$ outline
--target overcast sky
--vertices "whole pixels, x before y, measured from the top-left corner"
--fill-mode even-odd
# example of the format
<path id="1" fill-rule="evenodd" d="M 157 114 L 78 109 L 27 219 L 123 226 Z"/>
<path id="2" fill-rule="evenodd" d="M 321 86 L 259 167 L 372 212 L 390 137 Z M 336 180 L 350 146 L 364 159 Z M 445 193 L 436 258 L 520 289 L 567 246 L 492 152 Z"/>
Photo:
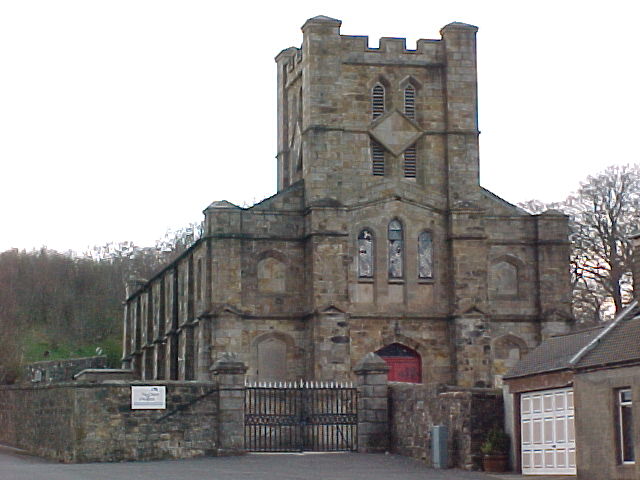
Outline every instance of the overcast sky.
<path id="1" fill-rule="evenodd" d="M 46 246 L 63 251 L 125 240 L 149 246 L 169 228 L 176 229 L 203 218 L 201 212 L 211 201 L 225 199 L 238 204 L 250 204 L 275 193 L 276 115 L 276 54 L 285 48 L 302 44 L 301 26 L 307 18 L 322 14 L 343 20 L 341 34 L 369 36 L 369 46 L 376 47 L 380 36 L 406 37 L 410 49 L 418 38 L 440 38 L 439 28 L 458 20 L 478 26 L 478 52 L 481 183 L 513 204 L 533 198 L 554 202 L 565 198 L 585 177 L 613 164 L 638 163 L 638 114 L 640 110 L 638 12 L 633 1 L 404 1 L 287 1 L 255 2 L 92 0 L 0 0 L 0 250 Z"/>

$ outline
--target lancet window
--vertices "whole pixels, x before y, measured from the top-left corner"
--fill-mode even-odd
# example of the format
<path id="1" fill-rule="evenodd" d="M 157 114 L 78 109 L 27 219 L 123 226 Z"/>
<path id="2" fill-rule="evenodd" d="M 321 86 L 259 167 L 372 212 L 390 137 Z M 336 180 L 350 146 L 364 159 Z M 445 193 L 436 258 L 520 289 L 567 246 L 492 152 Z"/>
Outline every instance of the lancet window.
<path id="1" fill-rule="evenodd" d="M 359 278 L 373 278 L 373 236 L 371 230 L 363 229 L 358 236 L 358 274 Z"/>
<path id="2" fill-rule="evenodd" d="M 385 91 L 384 86 L 378 83 L 373 87 L 372 94 L 372 118 L 375 119 L 383 115 L 385 110 Z"/>
<path id="3" fill-rule="evenodd" d="M 417 146 L 413 145 L 406 149 L 404 153 L 404 178 L 416 178 L 417 166 L 417 154 L 416 147 Z"/>
<path id="4" fill-rule="evenodd" d="M 385 153 L 384 149 L 381 145 L 374 141 L 372 141 L 371 144 L 372 171 L 373 176 L 385 176 Z"/>
<path id="5" fill-rule="evenodd" d="M 409 83 L 404 90 L 404 108 L 405 114 L 408 118 L 415 119 L 415 87 Z"/>
<path id="6" fill-rule="evenodd" d="M 397 220 L 392 220 L 388 226 L 388 232 L 389 276 L 390 279 L 398 279 L 403 278 L 403 235 L 402 224 Z"/>

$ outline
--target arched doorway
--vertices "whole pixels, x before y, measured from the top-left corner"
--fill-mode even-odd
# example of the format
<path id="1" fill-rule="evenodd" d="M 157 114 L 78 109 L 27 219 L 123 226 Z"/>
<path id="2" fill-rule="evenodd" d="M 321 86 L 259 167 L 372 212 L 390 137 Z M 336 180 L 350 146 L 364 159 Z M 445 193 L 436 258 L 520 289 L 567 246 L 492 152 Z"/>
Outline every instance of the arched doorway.
<path id="1" fill-rule="evenodd" d="M 390 369 L 388 373 L 388 380 L 393 382 L 422 383 L 421 361 L 421 357 L 415 350 L 398 343 L 393 343 L 378 350 L 375 353 L 385 360 Z"/>

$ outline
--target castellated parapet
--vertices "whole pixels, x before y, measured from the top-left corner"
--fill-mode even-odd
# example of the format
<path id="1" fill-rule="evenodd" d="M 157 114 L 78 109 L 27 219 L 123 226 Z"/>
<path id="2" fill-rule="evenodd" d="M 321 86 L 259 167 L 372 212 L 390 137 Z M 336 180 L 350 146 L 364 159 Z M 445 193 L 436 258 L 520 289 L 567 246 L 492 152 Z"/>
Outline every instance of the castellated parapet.
<path id="1" fill-rule="evenodd" d="M 366 37 L 340 35 L 340 20 L 317 16 L 304 23 L 302 48 L 286 48 L 276 57 L 278 81 L 278 193 L 247 209 L 218 200 L 205 209 L 204 235 L 186 253 L 145 283 L 130 287 L 125 309 L 124 366 L 133 368 L 142 379 L 210 380 L 213 362 L 226 352 L 237 353 L 251 380 L 353 380 L 353 367 L 372 351 L 386 361 L 391 381 L 456 384 L 463 386 L 498 386 L 505 371 L 544 337 L 567 330 L 571 321 L 567 217 L 555 212 L 532 216 L 483 188 L 479 184 L 476 53 L 476 27 L 460 23 L 445 25 L 438 40 L 419 40 L 415 50 L 407 50 L 404 39 L 382 38 L 378 49 L 368 47 Z"/>

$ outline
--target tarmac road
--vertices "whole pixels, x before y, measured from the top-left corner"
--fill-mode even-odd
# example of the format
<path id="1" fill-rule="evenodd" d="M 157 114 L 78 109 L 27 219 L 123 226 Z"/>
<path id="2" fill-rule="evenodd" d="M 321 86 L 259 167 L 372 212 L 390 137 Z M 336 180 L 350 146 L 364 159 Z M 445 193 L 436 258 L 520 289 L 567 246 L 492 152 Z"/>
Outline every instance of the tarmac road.
<path id="1" fill-rule="evenodd" d="M 494 475 L 456 470 L 436 470 L 425 467 L 422 463 L 413 459 L 396 455 L 343 453 L 331 454 L 253 454 L 237 457 L 210 457 L 185 460 L 115 463 L 65 464 L 53 463 L 0 445 L 0 480 L 213 480 L 419 480 L 509 480 L 527 478 L 519 475 Z M 540 476 L 535 480 L 543 480 Z"/>

